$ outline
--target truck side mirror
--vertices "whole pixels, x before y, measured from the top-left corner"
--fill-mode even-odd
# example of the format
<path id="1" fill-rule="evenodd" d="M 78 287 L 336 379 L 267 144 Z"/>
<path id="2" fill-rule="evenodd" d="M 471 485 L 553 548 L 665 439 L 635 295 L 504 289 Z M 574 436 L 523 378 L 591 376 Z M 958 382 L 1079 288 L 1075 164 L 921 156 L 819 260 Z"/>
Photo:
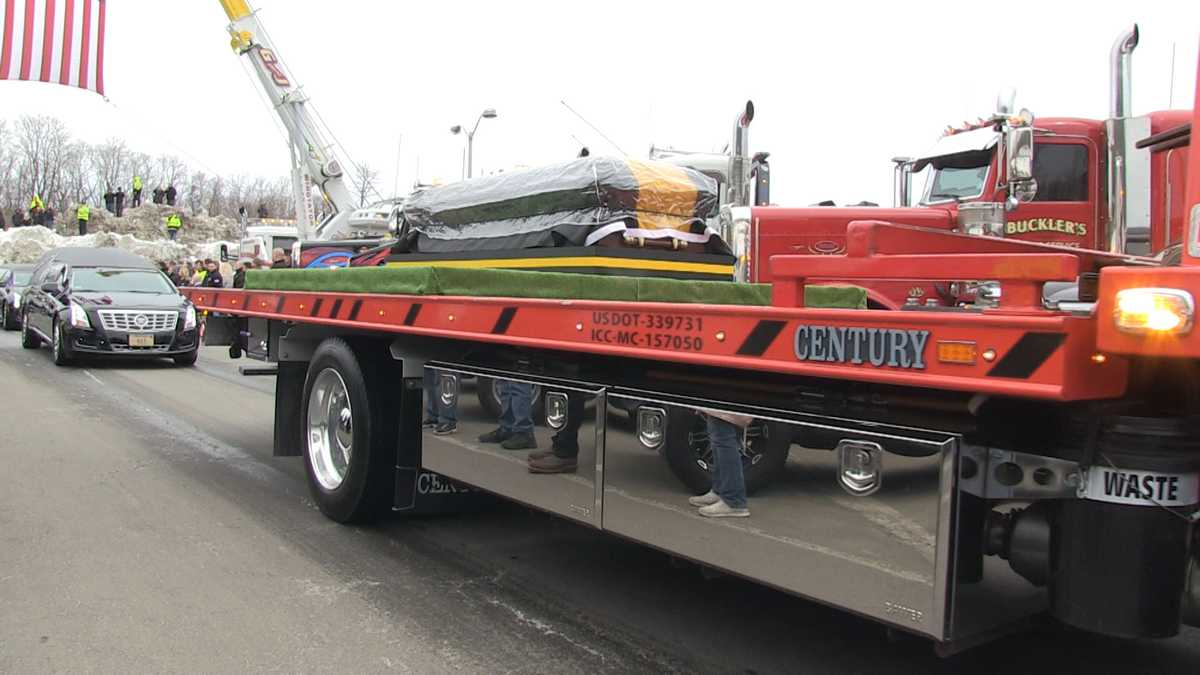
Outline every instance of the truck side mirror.
<path id="1" fill-rule="evenodd" d="M 226 244 L 221 244 L 219 252 L 219 258 L 221 262 L 229 262 L 229 257 L 228 248 Z"/>
<path id="2" fill-rule="evenodd" d="M 1011 127 L 1007 132 L 1005 142 L 1010 202 L 1014 198 L 1018 204 L 1031 201 L 1036 195 L 1037 183 L 1033 176 L 1034 132 L 1031 126 Z"/>
<path id="3" fill-rule="evenodd" d="M 42 291 L 48 294 L 57 296 L 62 290 L 58 282 L 52 281 L 42 283 L 41 288 Z"/>

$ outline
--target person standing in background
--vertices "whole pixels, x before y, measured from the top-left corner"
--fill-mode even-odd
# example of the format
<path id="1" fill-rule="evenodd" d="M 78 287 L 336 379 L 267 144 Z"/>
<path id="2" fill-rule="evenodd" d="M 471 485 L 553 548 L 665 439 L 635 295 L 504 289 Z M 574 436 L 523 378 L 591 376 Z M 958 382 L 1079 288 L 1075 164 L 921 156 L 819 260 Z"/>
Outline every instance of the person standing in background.
<path id="1" fill-rule="evenodd" d="M 164 194 L 166 201 L 167 205 L 171 206 L 175 206 L 177 193 L 176 189 L 173 184 L 169 184 Z"/>
<path id="2" fill-rule="evenodd" d="M 272 260 L 271 269 L 280 269 L 292 267 L 290 258 L 283 248 L 275 248 L 272 252 Z"/>
<path id="3" fill-rule="evenodd" d="M 110 185 L 102 196 L 105 210 L 115 214 L 115 197 Z"/>
<path id="4" fill-rule="evenodd" d="M 155 204 L 162 204 L 164 191 L 161 187 L 156 187 L 152 193 L 152 202 Z"/>
<path id="5" fill-rule="evenodd" d="M 179 215 L 173 212 L 172 214 L 168 215 L 165 222 L 167 233 L 170 240 L 175 241 L 182 226 L 182 221 Z"/>
<path id="6" fill-rule="evenodd" d="M 114 194 L 115 214 L 118 218 L 123 216 L 124 204 L 126 194 L 123 187 L 119 187 L 117 192 Z"/>
<path id="7" fill-rule="evenodd" d="M 88 224 L 90 217 L 90 206 L 85 202 L 81 202 L 78 207 L 77 210 L 78 232 L 81 237 L 88 233 Z"/>
<path id="8" fill-rule="evenodd" d="M 132 182 L 132 196 L 131 207 L 135 208 L 141 205 L 141 194 L 143 187 L 143 182 L 140 175 L 134 175 Z"/>
<path id="9" fill-rule="evenodd" d="M 34 224 L 40 224 L 41 222 L 42 211 L 45 209 L 45 205 L 39 195 L 35 193 L 30 201 L 29 210 L 30 221 Z"/>
<path id="10" fill-rule="evenodd" d="M 257 212 L 260 219 L 268 218 L 268 211 L 265 203 L 260 202 Z"/>

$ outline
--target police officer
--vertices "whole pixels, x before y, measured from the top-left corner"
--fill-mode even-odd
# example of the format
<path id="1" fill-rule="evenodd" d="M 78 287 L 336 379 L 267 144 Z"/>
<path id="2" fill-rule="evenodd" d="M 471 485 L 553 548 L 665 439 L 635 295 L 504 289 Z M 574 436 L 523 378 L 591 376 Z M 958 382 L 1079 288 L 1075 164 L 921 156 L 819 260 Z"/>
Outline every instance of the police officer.
<path id="1" fill-rule="evenodd" d="M 77 209 L 78 230 L 80 236 L 87 235 L 88 225 L 90 217 L 90 206 L 85 202 L 81 202 Z"/>
<path id="2" fill-rule="evenodd" d="M 135 208 L 141 205 L 141 194 L 143 187 L 143 181 L 140 175 L 134 175 L 132 182 L 132 187 L 131 208 Z"/>
<path id="3" fill-rule="evenodd" d="M 182 220 L 178 214 L 172 213 L 166 217 L 166 227 L 169 239 L 173 241 L 177 239 L 179 231 L 182 226 Z"/>
<path id="4" fill-rule="evenodd" d="M 35 193 L 32 197 L 29 207 L 30 220 L 35 224 L 40 224 L 45 205 L 39 195 Z"/>
<path id="5" fill-rule="evenodd" d="M 220 288 L 224 286 L 224 282 L 217 263 L 212 259 L 206 259 L 205 264 L 206 272 L 200 284 L 203 287 L 207 287 Z"/>

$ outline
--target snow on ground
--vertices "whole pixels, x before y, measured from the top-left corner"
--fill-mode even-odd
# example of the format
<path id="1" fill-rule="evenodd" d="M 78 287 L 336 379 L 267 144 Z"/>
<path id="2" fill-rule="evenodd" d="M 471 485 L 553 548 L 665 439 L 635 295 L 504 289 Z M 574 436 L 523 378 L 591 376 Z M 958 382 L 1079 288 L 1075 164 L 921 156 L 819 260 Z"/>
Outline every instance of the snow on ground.
<path id="1" fill-rule="evenodd" d="M 227 244 L 230 252 L 236 252 L 241 229 L 236 219 L 221 216 L 211 217 L 203 213 L 190 215 L 184 210 L 163 205 L 146 204 L 134 209 L 126 209 L 124 217 L 119 218 L 98 208 L 92 210 L 88 236 L 65 236 L 63 232 L 77 232 L 76 219 L 57 215 L 57 232 L 37 225 L 0 231 L 0 263 L 35 263 L 42 254 L 54 248 L 72 246 L 121 248 L 156 261 L 218 257 L 221 243 Z M 165 217 L 172 212 L 180 213 L 184 223 L 177 242 L 168 241 L 165 226 Z"/>

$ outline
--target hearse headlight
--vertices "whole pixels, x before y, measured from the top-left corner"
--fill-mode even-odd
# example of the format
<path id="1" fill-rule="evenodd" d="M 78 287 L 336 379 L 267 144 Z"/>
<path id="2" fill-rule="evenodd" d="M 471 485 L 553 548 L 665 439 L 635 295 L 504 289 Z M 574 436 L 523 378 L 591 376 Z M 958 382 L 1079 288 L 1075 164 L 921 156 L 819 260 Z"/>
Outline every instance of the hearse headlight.
<path id="1" fill-rule="evenodd" d="M 1121 290 L 1117 293 L 1114 320 L 1116 327 L 1123 332 L 1142 334 L 1186 334 L 1193 328 L 1195 304 L 1192 294 L 1184 290 L 1164 288 L 1133 288 Z"/>
<path id="2" fill-rule="evenodd" d="M 197 314 L 194 306 L 189 304 L 185 310 L 184 331 L 195 329 L 197 325 Z"/>
<path id="3" fill-rule="evenodd" d="M 91 327 L 90 321 L 84 308 L 75 302 L 71 302 L 69 308 L 69 315 L 71 327 L 90 329 Z"/>

